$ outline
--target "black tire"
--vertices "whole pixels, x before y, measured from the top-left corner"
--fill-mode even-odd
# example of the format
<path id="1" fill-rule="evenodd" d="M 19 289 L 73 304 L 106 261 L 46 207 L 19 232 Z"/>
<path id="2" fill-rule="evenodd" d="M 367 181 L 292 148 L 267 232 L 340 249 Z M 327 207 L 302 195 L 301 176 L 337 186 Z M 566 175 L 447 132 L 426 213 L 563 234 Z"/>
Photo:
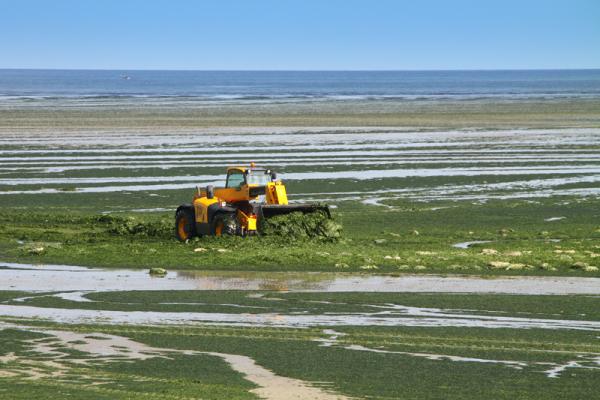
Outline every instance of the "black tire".
<path id="1" fill-rule="evenodd" d="M 211 226 L 211 234 L 215 236 L 221 236 L 228 235 L 230 236 L 239 234 L 239 224 L 236 217 L 235 213 L 218 213 L 213 219 Z"/>
<path id="2" fill-rule="evenodd" d="M 214 186 L 212 185 L 208 185 L 206 188 L 206 195 L 208 199 L 213 199 L 214 197 Z"/>
<path id="3" fill-rule="evenodd" d="M 187 208 L 182 208 L 177 211 L 175 219 L 175 234 L 178 240 L 184 242 L 192 238 L 197 235 L 195 221 L 195 217 L 193 209 Z"/>

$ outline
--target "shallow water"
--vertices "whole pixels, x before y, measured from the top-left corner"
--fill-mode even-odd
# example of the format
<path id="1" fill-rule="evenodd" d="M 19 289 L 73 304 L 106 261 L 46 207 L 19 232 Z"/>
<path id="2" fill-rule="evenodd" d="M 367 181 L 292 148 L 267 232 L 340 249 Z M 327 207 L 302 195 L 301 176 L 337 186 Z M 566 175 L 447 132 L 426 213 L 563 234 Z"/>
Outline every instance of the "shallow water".
<path id="1" fill-rule="evenodd" d="M 600 332 L 600 321 L 590 321 L 510 317 L 481 314 L 470 314 L 460 310 L 411 307 L 396 305 L 388 308 L 372 306 L 384 309 L 368 313 L 284 314 L 274 313 L 259 313 L 255 314 L 241 313 L 130 311 L 97 310 L 69 308 L 57 308 L 0 304 L 0 316 L 27 319 L 36 318 L 64 324 L 107 324 L 130 325 L 193 325 L 204 324 L 234 326 L 294 328 L 304 328 L 326 326 L 333 327 L 354 326 L 425 327 L 489 328 L 572 330 Z"/>
<path id="2" fill-rule="evenodd" d="M 409 275 L 394 276 L 312 272 L 298 273 L 274 272 L 169 271 L 166 277 L 160 278 L 149 275 L 147 270 L 130 270 L 89 268 L 78 266 L 21 264 L 0 262 L 0 280 L 6 290 L 42 292 L 83 291 L 162 290 L 265 290 L 311 292 L 428 292 L 463 293 L 497 293 L 543 295 L 594 294 L 600 293 L 600 278 L 556 277 L 495 277 L 419 275 Z"/>
<path id="3" fill-rule="evenodd" d="M 600 71 L 593 69 L 573 70 L 403 71 L 180 71 L 122 70 L 7 70 L 0 70 L 1 105 L 44 104 L 107 104 L 122 105 L 132 101 L 179 105 L 190 102 L 214 103 L 235 102 L 239 103 L 296 101 L 301 102 L 314 102 L 322 99 L 337 100 L 387 100 L 420 101 L 427 100 L 496 98 L 505 99 L 535 98 L 539 99 L 600 97 Z M 130 79 L 122 79 L 125 73 Z"/>
<path id="4" fill-rule="evenodd" d="M 470 241 L 457 243 L 452 245 L 452 247 L 458 248 L 461 249 L 466 249 L 472 246 L 472 245 L 489 243 L 492 241 L 486 240 L 473 240 L 475 241 Z"/>
<path id="5" fill-rule="evenodd" d="M 349 194 L 318 194 L 316 200 L 335 203 L 347 200 L 369 202 L 373 197 L 372 189 L 365 190 L 364 180 L 381 181 L 382 196 L 372 201 L 373 206 L 385 205 L 386 200 L 406 199 L 420 201 L 510 199 L 566 195 L 583 197 L 600 195 L 600 157 L 595 150 L 600 129 L 530 129 L 425 131 L 412 128 L 403 129 L 383 127 L 326 128 L 325 127 L 251 128 L 226 128 L 182 129 L 163 132 L 136 130 L 85 132 L 55 132 L 42 130 L 25 139 L 9 133 L 0 134 L 1 173 L 0 194 L 10 202 L 18 202 L 19 197 L 40 194 L 74 196 L 89 193 L 114 193 L 117 197 L 140 191 L 163 192 L 193 188 L 197 185 L 221 184 L 224 176 L 214 170 L 233 163 L 246 164 L 251 161 L 277 168 L 283 181 L 308 182 L 318 180 L 342 185 Z M 311 198 L 309 185 L 297 185 L 291 200 Z M 188 175 L 183 168 L 191 160 L 196 161 L 196 169 Z M 252 147 L 246 147 L 248 136 L 252 137 Z M 463 177 L 474 177 L 472 184 Z M 410 180 L 410 190 L 403 190 Z"/>
<path id="6" fill-rule="evenodd" d="M 172 271 L 164 278 L 152 278 L 146 271 L 97 269 L 78 266 L 0 263 L 0 280 L 12 289 L 34 292 L 54 292 L 47 295 L 74 302 L 69 308 L 42 307 L 28 305 L 29 295 L 15 300 L 13 304 L 0 303 L 0 317 L 8 318 L 45 320 L 61 324 L 61 331 L 21 325 L 20 329 L 46 334 L 56 338 L 54 342 L 34 339 L 30 341 L 31 349 L 48 357 L 44 363 L 53 362 L 58 377 L 68 373 L 69 365 L 60 363 L 65 354 L 61 349 L 70 348 L 90 355 L 79 362 L 117 362 L 167 356 L 171 354 L 204 355 L 219 357 L 250 381 L 260 386 L 252 392 L 267 399 L 305 398 L 326 399 L 343 398 L 337 394 L 315 386 L 311 383 L 278 375 L 259 365 L 247 355 L 153 348 L 125 337 L 103 334 L 86 334 L 68 331 L 70 324 L 114 324 L 118 325 L 185 326 L 212 325 L 298 329 L 322 327 L 330 327 L 322 332 L 329 337 L 313 339 L 325 347 L 336 347 L 348 351 L 360 351 L 461 363 L 496 364 L 502 367 L 521 369 L 532 368 L 550 378 L 559 378 L 567 369 L 599 369 L 600 359 L 597 354 L 587 353 L 562 363 L 486 358 L 426 352 L 400 351 L 349 343 L 339 339 L 346 335 L 331 328 L 353 326 L 403 327 L 439 327 L 505 329 L 541 329 L 555 331 L 576 331 L 600 333 L 600 321 L 551 318 L 532 318 L 507 316 L 503 313 L 477 310 L 416 307 L 397 304 L 362 304 L 361 308 L 368 311 L 315 313 L 298 305 L 289 313 L 268 312 L 267 307 L 258 307 L 252 312 L 205 312 L 117 311 L 88 308 L 96 302 L 85 297 L 91 292 L 137 290 L 242 290 L 316 292 L 424 292 L 543 294 L 600 294 L 600 278 L 526 277 L 505 277 L 495 278 L 423 275 L 381 276 L 351 274 L 313 273 L 186 271 Z M 29 380 L 47 377 L 44 371 L 30 368 Z M 0 321 L 0 329 L 14 327 L 11 323 Z M 5 376 L 16 376 L 23 372 L 7 370 Z M 13 365 L 18 365 L 20 359 L 13 356 L 10 360 Z M 264 293 L 254 292 L 247 296 L 262 297 Z M 77 308 L 79 302 L 85 302 L 87 309 Z M 234 307 L 238 304 L 222 304 Z"/>

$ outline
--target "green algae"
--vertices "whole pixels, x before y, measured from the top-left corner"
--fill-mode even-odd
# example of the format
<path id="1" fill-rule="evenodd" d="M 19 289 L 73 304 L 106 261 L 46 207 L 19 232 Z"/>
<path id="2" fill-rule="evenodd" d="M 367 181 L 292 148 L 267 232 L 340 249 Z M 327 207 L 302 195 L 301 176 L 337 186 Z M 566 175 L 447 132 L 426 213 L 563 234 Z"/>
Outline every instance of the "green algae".
<path id="1" fill-rule="evenodd" d="M 263 222 L 261 232 L 267 236 L 275 236 L 284 239 L 306 239 L 313 238 L 326 241 L 336 241 L 340 239 L 342 232 L 342 225 L 322 211 L 318 211 L 311 213 L 294 212 L 289 214 L 272 217 Z"/>

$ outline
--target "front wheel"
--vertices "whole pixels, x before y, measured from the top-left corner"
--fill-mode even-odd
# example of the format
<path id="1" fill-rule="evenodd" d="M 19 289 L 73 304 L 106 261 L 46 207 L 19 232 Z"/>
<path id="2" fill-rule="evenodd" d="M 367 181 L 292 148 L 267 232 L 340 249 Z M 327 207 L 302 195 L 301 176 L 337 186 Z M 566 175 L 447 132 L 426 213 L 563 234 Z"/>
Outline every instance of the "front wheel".
<path id="1" fill-rule="evenodd" d="M 239 225 L 235 214 L 231 213 L 219 213 L 214 217 L 213 222 L 211 228 L 211 233 L 215 236 L 234 235 L 238 234 L 239 230 Z"/>
<path id="2" fill-rule="evenodd" d="M 193 210 L 187 208 L 183 208 L 178 210 L 176 214 L 175 231 L 177 239 L 184 242 L 190 239 L 196 235 L 196 231 L 194 214 Z"/>

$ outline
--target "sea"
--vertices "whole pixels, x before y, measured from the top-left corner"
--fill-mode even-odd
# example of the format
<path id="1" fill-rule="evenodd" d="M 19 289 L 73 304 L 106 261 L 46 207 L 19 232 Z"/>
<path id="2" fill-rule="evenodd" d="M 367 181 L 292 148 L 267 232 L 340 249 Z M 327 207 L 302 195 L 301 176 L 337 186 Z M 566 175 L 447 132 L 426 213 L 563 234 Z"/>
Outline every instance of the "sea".
<path id="1" fill-rule="evenodd" d="M 203 102 L 286 101 L 345 100 L 393 100 L 400 101 L 506 99 L 600 98 L 600 69 L 578 70 L 418 71 L 180 71 L 138 70 L 46 70 L 0 69 L 0 107 L 28 103 L 68 100 L 131 99 L 159 99 L 163 102 L 181 99 Z"/>

